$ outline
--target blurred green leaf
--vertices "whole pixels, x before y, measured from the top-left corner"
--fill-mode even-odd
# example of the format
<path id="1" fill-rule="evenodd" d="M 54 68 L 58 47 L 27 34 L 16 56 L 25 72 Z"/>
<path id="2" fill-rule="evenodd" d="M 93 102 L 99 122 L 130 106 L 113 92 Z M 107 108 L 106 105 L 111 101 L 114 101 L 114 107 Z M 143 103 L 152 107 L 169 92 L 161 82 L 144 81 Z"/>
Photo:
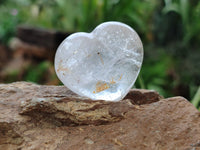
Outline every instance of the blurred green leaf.
<path id="1" fill-rule="evenodd" d="M 27 71 L 27 75 L 25 77 L 25 81 L 28 81 L 38 83 L 41 79 L 42 75 L 47 71 L 50 66 L 49 62 L 45 61 L 46 62 L 43 62 L 35 66 L 30 66 Z"/>
<path id="2" fill-rule="evenodd" d="M 192 105 L 193 104 L 197 109 L 200 103 L 200 85 L 195 95 L 194 96 L 194 97 L 191 101 Z"/>

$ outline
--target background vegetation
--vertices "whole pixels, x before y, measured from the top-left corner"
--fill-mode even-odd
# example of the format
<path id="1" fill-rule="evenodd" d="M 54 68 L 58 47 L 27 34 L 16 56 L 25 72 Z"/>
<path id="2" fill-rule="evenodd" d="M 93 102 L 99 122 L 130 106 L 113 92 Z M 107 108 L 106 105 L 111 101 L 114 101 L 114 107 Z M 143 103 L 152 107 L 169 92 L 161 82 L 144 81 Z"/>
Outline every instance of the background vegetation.
<path id="1" fill-rule="evenodd" d="M 103 22 L 112 20 L 124 22 L 134 28 L 140 36 L 144 44 L 145 56 L 143 66 L 139 77 L 134 87 L 141 88 L 152 89 L 156 90 L 166 97 L 178 95 L 182 95 L 188 99 L 198 108 L 200 104 L 200 60 L 200 49 L 199 45 L 200 39 L 200 1 L 194 0 L 163 0 L 159 1 L 155 0 L 72 0 L 16 0 L 0 0 L 0 38 L 2 43 L 7 44 L 9 43 L 9 39 L 14 36 L 17 25 L 21 24 L 25 24 L 37 27 L 42 27 L 48 29 L 53 29 L 71 32 L 83 31 L 90 32 L 99 24 Z M 34 70 L 41 70 L 33 77 L 29 78 L 30 74 L 23 79 L 31 81 L 38 82 L 46 63 L 42 62 L 39 65 L 34 67 Z M 29 68 L 30 72 L 34 72 L 33 70 Z"/>

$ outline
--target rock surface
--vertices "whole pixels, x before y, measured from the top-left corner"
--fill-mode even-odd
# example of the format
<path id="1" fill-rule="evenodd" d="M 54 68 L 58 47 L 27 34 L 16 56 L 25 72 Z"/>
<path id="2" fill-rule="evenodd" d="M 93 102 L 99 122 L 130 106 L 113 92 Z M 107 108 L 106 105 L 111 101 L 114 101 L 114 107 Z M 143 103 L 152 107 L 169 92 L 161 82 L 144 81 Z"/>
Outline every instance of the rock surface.
<path id="1" fill-rule="evenodd" d="M 176 97 L 164 99 L 157 92 L 146 90 L 131 90 L 124 100 L 117 102 L 93 101 L 76 95 L 63 86 L 43 86 L 25 82 L 18 82 L 10 84 L 0 84 L 0 149 L 5 150 L 63 150 L 94 150 L 108 150 L 151 149 L 155 150 L 166 149 L 170 150 L 179 149 L 188 149 L 186 150 L 200 149 L 200 113 L 185 99 L 181 97 Z"/>

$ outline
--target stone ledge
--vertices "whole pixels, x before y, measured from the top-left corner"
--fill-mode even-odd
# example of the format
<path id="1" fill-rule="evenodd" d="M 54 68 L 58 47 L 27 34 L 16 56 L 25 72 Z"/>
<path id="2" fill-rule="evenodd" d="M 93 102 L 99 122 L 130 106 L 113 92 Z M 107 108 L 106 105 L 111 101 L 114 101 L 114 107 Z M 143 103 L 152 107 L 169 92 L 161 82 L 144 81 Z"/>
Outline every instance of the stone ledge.
<path id="1" fill-rule="evenodd" d="M 178 149 L 189 149 L 200 148 L 200 113 L 187 100 L 182 97 L 176 97 L 164 99 L 156 91 L 142 90 L 135 89 L 130 91 L 124 100 L 117 102 L 93 101 L 79 96 L 73 93 L 63 86 L 43 86 L 25 82 L 18 82 L 10 84 L 0 84 L 0 149 L 20 149 L 24 150 L 35 149 L 57 149 L 61 150 L 70 149 L 95 149 L 99 150 L 106 149 Z"/>

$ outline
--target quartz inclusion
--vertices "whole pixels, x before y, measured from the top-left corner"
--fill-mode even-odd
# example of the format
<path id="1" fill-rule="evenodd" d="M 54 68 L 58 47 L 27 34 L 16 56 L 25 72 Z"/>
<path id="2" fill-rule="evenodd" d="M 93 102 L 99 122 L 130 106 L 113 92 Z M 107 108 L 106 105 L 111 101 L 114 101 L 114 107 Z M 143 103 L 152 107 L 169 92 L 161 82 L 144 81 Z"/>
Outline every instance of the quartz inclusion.
<path id="1" fill-rule="evenodd" d="M 142 43 L 139 37 L 135 31 L 127 25 L 122 23 L 116 22 L 107 22 L 101 24 L 94 29 L 92 33 L 82 33 L 84 32 L 75 33 L 66 38 L 60 45 L 57 50 L 55 58 L 55 68 L 57 75 L 62 82 L 66 86 L 74 92 L 82 96 L 88 97 L 94 100 L 118 101 L 124 98 L 128 92 L 135 82 L 140 70 L 142 64 L 143 56 L 143 48 Z"/>

